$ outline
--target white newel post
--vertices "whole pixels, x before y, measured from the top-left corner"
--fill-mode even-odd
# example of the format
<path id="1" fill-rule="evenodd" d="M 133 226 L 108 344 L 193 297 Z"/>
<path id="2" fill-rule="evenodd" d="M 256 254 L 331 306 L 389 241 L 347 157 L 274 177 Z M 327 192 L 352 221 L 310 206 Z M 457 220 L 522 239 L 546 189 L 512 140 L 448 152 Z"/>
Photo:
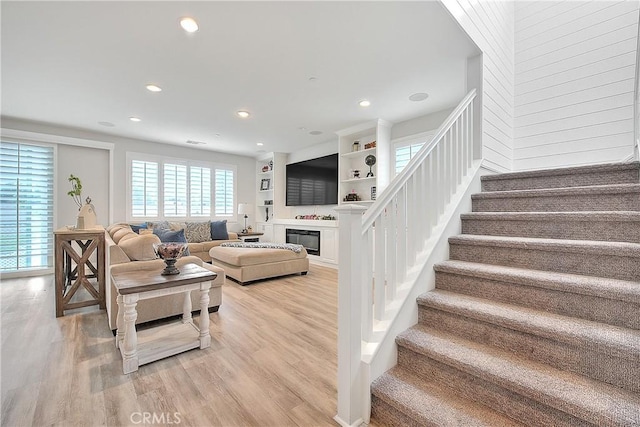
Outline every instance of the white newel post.
<path id="1" fill-rule="evenodd" d="M 362 216 L 367 208 L 357 205 L 348 205 L 337 208 L 339 224 L 339 255 L 340 253 L 338 276 L 338 343 L 337 352 L 338 356 L 337 401 L 338 411 L 334 419 L 342 426 L 359 426 L 363 421 L 363 405 L 365 394 L 369 392 L 368 388 L 364 386 L 361 369 L 362 321 L 362 223 Z"/>

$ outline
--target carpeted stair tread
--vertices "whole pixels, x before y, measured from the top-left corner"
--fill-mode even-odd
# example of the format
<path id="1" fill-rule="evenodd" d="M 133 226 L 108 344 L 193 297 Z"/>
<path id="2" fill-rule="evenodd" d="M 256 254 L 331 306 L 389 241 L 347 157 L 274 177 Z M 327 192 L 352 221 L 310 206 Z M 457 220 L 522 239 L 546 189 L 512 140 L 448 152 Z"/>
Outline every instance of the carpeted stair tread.
<path id="1" fill-rule="evenodd" d="M 511 353 L 473 342 L 419 324 L 398 335 L 396 342 L 402 346 L 466 373 L 498 385 L 513 392 L 539 402 L 597 425 L 618 425 L 623 426 L 640 425 L 640 396 L 602 382 L 512 355 Z"/>
<path id="2" fill-rule="evenodd" d="M 454 260 L 449 260 L 434 265 L 435 271 L 499 281 L 508 283 L 554 290 L 598 297 L 640 304 L 640 282 L 636 282 L 590 276 L 551 272 L 470 262 Z"/>
<path id="3" fill-rule="evenodd" d="M 611 185 L 588 186 L 576 187 L 548 188 L 539 189 L 523 190 L 491 191 L 474 194 L 471 196 L 472 200 L 487 199 L 520 198 L 543 197 L 560 197 L 580 195 L 595 196 L 605 194 L 640 193 L 640 184 L 613 184 Z"/>
<path id="4" fill-rule="evenodd" d="M 457 396 L 444 386 L 431 382 L 427 382 L 405 369 L 395 367 L 374 381 L 371 386 L 372 394 L 409 417 L 419 425 L 448 426 L 490 426 L 518 426 L 522 425 L 482 405 Z"/>
<path id="5" fill-rule="evenodd" d="M 577 346 L 587 347 L 602 353 L 634 361 L 640 362 L 640 331 L 572 317 L 565 316 L 515 305 L 495 302 L 481 298 L 440 290 L 434 290 L 421 295 L 417 299 L 419 306 L 428 307 L 526 333 Z"/>
<path id="6" fill-rule="evenodd" d="M 523 237 L 497 236 L 473 235 L 459 235 L 448 238 L 450 244 L 503 247 L 515 249 L 554 251 L 566 253 L 569 252 L 587 254 L 638 257 L 640 262 L 640 244 L 624 242 L 610 242 L 600 241 L 547 239 Z"/>
<path id="7" fill-rule="evenodd" d="M 517 186 L 537 184 L 535 185 L 563 186 L 575 183 L 584 183 L 588 182 L 587 185 L 598 185 L 595 183 L 607 183 L 640 182 L 639 176 L 640 164 L 639 162 L 624 163 L 604 164 L 552 169 L 515 172 L 492 175 L 486 175 L 481 177 L 482 187 L 506 188 Z"/>
<path id="8" fill-rule="evenodd" d="M 536 221 L 557 220 L 582 222 L 595 221 L 618 222 L 640 222 L 640 212 L 634 211 L 579 211 L 577 212 L 480 212 L 464 213 L 460 215 L 462 220 L 499 220 L 522 221 Z"/>

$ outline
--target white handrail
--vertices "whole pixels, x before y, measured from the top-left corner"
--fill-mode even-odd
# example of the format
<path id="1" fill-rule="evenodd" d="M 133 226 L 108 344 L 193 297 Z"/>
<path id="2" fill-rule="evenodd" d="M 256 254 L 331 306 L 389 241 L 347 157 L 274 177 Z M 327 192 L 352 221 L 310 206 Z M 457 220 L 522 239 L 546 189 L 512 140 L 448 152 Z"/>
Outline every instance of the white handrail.
<path id="1" fill-rule="evenodd" d="M 401 308 L 415 282 L 415 277 L 408 274 L 409 270 L 425 265 L 418 255 L 422 256 L 426 243 L 440 222 L 445 211 L 465 182 L 473 173 L 475 160 L 479 159 L 480 153 L 474 151 L 476 135 L 474 131 L 474 108 L 476 93 L 475 89 L 468 93 L 440 127 L 432 139 L 421 148 L 404 169 L 388 186 L 369 209 L 355 205 L 339 207 L 339 228 L 338 369 L 338 413 L 335 419 L 342 426 L 354 426 L 363 421 L 368 422 L 370 408 L 369 391 L 372 373 L 367 367 L 382 345 L 387 343 L 392 320 Z"/>
<path id="2" fill-rule="evenodd" d="M 476 95 L 476 90 L 472 89 L 463 99 L 456 108 L 447 118 L 438 129 L 429 143 L 425 144 L 410 160 L 406 167 L 396 177 L 385 190 L 377 199 L 375 203 L 366 212 L 363 219 L 363 231 L 372 225 L 374 218 L 378 217 L 384 208 L 405 184 L 429 155 L 437 144 L 474 99 Z"/>
<path id="3" fill-rule="evenodd" d="M 636 160 L 640 160 L 640 10 L 639 8 L 638 29 L 635 72 L 634 93 L 633 113 L 634 119 L 634 156 Z"/>

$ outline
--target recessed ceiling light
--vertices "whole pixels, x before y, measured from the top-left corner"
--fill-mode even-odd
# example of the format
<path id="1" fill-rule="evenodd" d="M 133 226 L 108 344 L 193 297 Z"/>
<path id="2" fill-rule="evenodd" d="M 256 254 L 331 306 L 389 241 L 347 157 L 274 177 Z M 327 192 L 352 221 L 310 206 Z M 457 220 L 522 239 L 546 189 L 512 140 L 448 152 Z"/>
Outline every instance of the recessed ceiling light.
<path id="1" fill-rule="evenodd" d="M 182 17 L 180 21 L 181 26 L 186 32 L 191 33 L 197 32 L 199 28 L 197 23 L 193 18 L 187 17 Z"/>
<path id="2" fill-rule="evenodd" d="M 115 125 L 113 123 L 105 121 L 101 121 L 97 123 L 99 124 L 106 127 L 114 127 Z"/>
<path id="3" fill-rule="evenodd" d="M 242 118 L 248 118 L 250 115 L 250 113 L 246 111 L 242 110 L 238 111 L 237 110 L 237 115 Z"/>
<path id="4" fill-rule="evenodd" d="M 371 105 L 370 101 L 366 100 L 362 100 L 359 102 L 359 106 L 363 107 L 367 107 Z"/>
<path id="5" fill-rule="evenodd" d="M 222 134 L 217 133 L 216 132 L 215 137 L 219 138 L 221 135 Z"/>
<path id="6" fill-rule="evenodd" d="M 309 134 L 312 135 L 318 135 L 322 134 L 322 131 L 314 130 L 315 131 L 310 131 Z"/>
<path id="7" fill-rule="evenodd" d="M 309 82 L 314 82 L 318 81 L 318 78 L 314 76 L 309 77 Z"/>
<path id="8" fill-rule="evenodd" d="M 161 92 L 162 90 L 163 89 L 154 84 L 148 84 L 147 86 L 146 84 L 146 89 L 152 92 Z"/>
<path id="9" fill-rule="evenodd" d="M 129 120 L 135 122 L 140 122 L 141 120 L 140 118 L 136 117 L 129 117 Z"/>
<path id="10" fill-rule="evenodd" d="M 426 93 L 415 93 L 409 96 L 409 100 L 416 102 L 427 100 L 426 99 L 430 96 Z"/>
<path id="11" fill-rule="evenodd" d="M 258 146 L 262 146 L 265 145 L 261 142 L 258 142 L 257 145 Z"/>

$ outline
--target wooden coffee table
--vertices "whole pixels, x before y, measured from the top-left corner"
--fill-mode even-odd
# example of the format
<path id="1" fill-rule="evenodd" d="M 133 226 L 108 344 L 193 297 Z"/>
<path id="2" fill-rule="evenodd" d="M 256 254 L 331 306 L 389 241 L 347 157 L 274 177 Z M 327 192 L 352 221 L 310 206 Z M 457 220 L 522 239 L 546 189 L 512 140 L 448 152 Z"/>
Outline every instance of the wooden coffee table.
<path id="1" fill-rule="evenodd" d="M 123 370 L 125 374 L 137 371 L 139 366 L 195 348 L 203 349 L 210 347 L 209 316 L 208 307 L 211 282 L 217 277 L 216 273 L 194 264 L 187 264 L 180 267 L 180 275 L 161 276 L 162 269 L 116 273 L 112 275 L 114 285 L 118 292 L 117 300 L 118 306 L 116 345 L 120 350 L 123 360 Z M 138 301 L 177 293 L 184 293 L 183 316 L 182 321 L 165 324 L 137 332 L 135 322 L 137 315 L 136 307 Z M 191 313 L 191 291 L 200 290 L 200 314 L 198 326 L 194 325 Z"/>

